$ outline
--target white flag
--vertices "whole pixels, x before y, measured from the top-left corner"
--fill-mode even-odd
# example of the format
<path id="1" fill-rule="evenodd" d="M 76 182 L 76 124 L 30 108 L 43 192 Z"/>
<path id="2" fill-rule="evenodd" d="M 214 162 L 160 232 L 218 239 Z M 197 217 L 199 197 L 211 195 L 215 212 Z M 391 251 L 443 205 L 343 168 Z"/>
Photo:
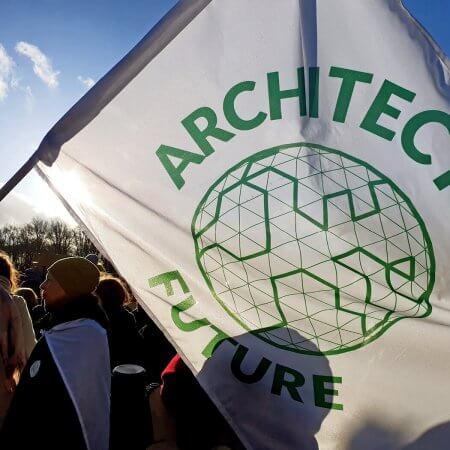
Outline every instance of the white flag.
<path id="1" fill-rule="evenodd" d="M 48 133 L 39 150 L 51 168 L 41 163 L 38 168 L 101 250 L 131 285 L 136 296 L 169 337 L 249 449 L 314 449 L 332 449 L 447 448 L 450 437 L 450 114 L 450 62 L 397 0 L 335 1 L 296 0 L 182 1 L 129 55 L 102 80 Z"/>

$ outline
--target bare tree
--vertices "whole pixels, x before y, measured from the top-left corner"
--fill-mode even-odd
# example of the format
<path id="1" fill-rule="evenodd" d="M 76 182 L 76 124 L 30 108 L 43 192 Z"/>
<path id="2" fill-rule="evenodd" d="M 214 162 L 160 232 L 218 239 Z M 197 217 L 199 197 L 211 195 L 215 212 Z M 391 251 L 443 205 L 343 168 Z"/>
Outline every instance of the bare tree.
<path id="1" fill-rule="evenodd" d="M 74 248 L 74 254 L 81 256 L 85 256 L 88 254 L 93 253 L 98 254 L 97 250 L 89 239 L 84 231 L 79 227 L 72 229 L 72 240 Z"/>
<path id="2" fill-rule="evenodd" d="M 97 250 L 85 233 L 80 227 L 75 228 L 71 228 L 59 219 L 55 219 L 50 221 L 37 217 L 29 223 L 21 226 L 15 225 L 7 225 L 0 228 L 0 249 L 8 253 L 13 260 L 18 269 L 22 271 L 30 267 L 35 260 L 42 261 L 46 259 L 49 260 L 66 255 L 74 255 L 85 256 L 91 253 L 99 254 Z"/>
<path id="3" fill-rule="evenodd" d="M 73 248 L 73 234 L 71 230 L 66 223 L 59 219 L 53 219 L 48 223 L 46 235 L 49 249 L 56 254 L 63 255 L 71 255 Z"/>
<path id="4" fill-rule="evenodd" d="M 37 254 L 45 250 L 47 243 L 47 234 L 49 225 L 48 221 L 38 217 L 32 219 L 31 223 L 27 224 L 24 229 L 28 236 L 29 241 L 28 245 L 30 246 L 32 251 Z"/>
<path id="5" fill-rule="evenodd" d="M 3 227 L 2 227 L 0 231 L 0 247 L 6 249 L 16 246 L 18 242 L 19 227 L 12 225 L 7 225 Z"/>
<path id="6" fill-rule="evenodd" d="M 22 252 L 23 252 L 22 238 L 21 235 L 21 227 L 13 225 L 5 225 L 0 231 L 0 248 L 8 254 L 16 263 L 20 263 L 23 258 Z"/>

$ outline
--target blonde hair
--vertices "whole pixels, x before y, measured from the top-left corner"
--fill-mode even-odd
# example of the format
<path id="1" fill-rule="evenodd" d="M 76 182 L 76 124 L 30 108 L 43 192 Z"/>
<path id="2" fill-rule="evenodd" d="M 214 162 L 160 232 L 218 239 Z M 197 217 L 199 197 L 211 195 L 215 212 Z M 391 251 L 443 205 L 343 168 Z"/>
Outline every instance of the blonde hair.
<path id="1" fill-rule="evenodd" d="M 19 273 L 16 269 L 9 255 L 4 252 L 0 250 L 0 276 L 3 276 L 9 280 L 10 286 L 11 291 L 13 292 L 18 288 L 19 282 Z"/>

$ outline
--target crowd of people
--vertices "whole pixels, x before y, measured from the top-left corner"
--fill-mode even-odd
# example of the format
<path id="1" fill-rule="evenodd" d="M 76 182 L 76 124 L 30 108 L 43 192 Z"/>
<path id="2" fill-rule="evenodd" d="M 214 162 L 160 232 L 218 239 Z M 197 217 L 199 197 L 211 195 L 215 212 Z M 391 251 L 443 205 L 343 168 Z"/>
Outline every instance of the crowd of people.
<path id="1" fill-rule="evenodd" d="M 46 271 L 44 279 L 30 283 L 25 274 L 21 276 L 6 253 L 0 251 L 0 446 L 1 450 L 29 448 L 52 450 L 103 450 L 119 448 L 202 450 L 217 448 L 243 449 L 242 445 L 171 344 L 141 307 L 134 300 L 126 283 L 119 277 L 105 272 L 102 265 L 95 256 L 63 258 L 52 264 Z M 149 419 L 138 420 L 122 433 L 116 433 L 127 417 L 136 417 L 136 411 L 127 411 L 127 402 L 128 395 L 126 382 L 122 387 L 122 404 L 114 388 L 114 375 L 140 373 Z M 127 435 L 146 436 L 143 440 L 129 438 L 135 447 L 123 443 Z"/>

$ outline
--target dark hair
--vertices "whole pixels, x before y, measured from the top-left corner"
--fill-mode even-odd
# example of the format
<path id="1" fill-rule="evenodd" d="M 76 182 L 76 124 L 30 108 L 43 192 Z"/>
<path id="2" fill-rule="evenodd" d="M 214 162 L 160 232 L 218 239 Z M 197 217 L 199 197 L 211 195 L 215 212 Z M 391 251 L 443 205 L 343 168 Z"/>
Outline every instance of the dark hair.
<path id="1" fill-rule="evenodd" d="M 18 286 L 19 280 L 19 274 L 14 265 L 10 257 L 4 252 L 0 250 L 0 276 L 6 277 L 10 283 L 12 292 L 16 290 Z"/>
<path id="2" fill-rule="evenodd" d="M 105 310 L 116 309 L 127 305 L 131 300 L 131 296 L 125 282 L 118 278 L 108 275 L 103 275 L 96 289 L 95 294 L 99 297 L 101 304 Z"/>

